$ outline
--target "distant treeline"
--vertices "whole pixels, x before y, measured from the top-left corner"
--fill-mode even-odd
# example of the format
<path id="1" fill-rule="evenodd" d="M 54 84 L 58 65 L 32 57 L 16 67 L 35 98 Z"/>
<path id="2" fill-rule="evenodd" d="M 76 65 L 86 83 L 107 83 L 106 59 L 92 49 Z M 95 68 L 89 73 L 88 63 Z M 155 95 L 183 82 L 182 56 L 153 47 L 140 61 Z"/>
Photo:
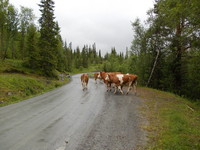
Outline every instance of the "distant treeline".
<path id="1" fill-rule="evenodd" d="M 0 0 L 0 59 L 4 60 L 8 58 L 24 60 L 24 65 L 29 68 L 36 70 L 36 73 L 51 77 L 55 77 L 57 71 L 62 72 L 71 71 L 75 68 L 80 69 L 81 67 L 86 68 L 93 64 L 101 64 L 101 70 L 108 71 L 117 71 L 125 73 L 133 73 L 139 75 L 139 84 L 147 86 L 173 92 L 180 95 L 195 99 L 200 99 L 200 16 L 200 5 L 199 0 L 155 0 L 154 8 L 147 12 L 148 17 L 144 24 L 137 18 L 132 24 L 134 36 L 130 50 L 127 48 L 126 53 L 117 53 L 114 47 L 104 56 L 101 55 L 101 51 L 96 50 L 96 45 L 86 45 L 82 48 L 72 49 L 72 43 L 63 42 L 60 32 L 59 24 L 55 21 L 54 12 L 54 0 L 41 0 L 40 5 L 41 16 L 39 19 L 39 27 L 35 23 L 35 16 L 32 9 L 21 7 L 20 12 L 6 0 Z"/>

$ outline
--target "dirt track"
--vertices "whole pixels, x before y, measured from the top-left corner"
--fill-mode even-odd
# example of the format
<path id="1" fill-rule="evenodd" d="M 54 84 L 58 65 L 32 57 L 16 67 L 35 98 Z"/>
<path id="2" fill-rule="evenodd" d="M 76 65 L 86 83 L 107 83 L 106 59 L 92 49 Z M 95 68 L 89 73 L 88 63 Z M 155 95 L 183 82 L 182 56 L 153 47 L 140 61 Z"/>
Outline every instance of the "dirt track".
<path id="1" fill-rule="evenodd" d="M 80 80 L 80 75 L 74 75 L 70 83 L 62 87 L 34 98 L 12 105 L 0 108 L 0 149 L 4 150 L 57 150 L 131 150 L 136 149 L 137 146 L 145 143 L 146 139 L 145 134 L 139 126 L 142 121 L 140 115 L 139 108 L 143 103 L 141 99 L 136 96 L 131 91 L 129 95 L 123 95 L 110 93 L 106 93 L 106 89 L 104 84 L 99 83 L 95 85 L 94 80 L 90 78 L 88 91 L 82 91 Z"/>

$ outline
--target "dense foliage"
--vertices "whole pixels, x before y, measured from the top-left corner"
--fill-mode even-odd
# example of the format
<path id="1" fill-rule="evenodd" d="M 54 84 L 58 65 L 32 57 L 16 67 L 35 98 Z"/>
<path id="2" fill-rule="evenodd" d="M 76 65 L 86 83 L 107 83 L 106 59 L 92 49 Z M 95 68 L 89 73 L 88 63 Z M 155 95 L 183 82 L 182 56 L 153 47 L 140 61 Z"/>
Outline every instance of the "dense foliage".
<path id="1" fill-rule="evenodd" d="M 153 9 L 148 12 L 149 15 L 146 26 L 142 25 L 138 19 L 132 23 L 135 35 L 132 44 L 132 53 L 133 57 L 132 61 L 135 61 L 135 71 L 139 76 L 143 84 L 156 88 L 174 92 L 180 95 L 184 95 L 196 99 L 200 99 L 200 56 L 200 21 L 199 17 L 200 11 L 200 3 L 196 0 L 156 0 L 156 2 Z"/>

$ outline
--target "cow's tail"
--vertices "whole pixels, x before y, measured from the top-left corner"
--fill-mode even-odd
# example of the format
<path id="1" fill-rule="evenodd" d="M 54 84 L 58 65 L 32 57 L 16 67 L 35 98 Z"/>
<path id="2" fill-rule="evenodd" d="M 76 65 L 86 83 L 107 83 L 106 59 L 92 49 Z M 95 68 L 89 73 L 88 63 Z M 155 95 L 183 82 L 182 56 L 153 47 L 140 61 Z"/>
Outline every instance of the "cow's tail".
<path id="1" fill-rule="evenodd" d="M 137 86 L 137 79 L 133 81 L 132 80 L 131 86 L 134 87 L 132 86 Z"/>

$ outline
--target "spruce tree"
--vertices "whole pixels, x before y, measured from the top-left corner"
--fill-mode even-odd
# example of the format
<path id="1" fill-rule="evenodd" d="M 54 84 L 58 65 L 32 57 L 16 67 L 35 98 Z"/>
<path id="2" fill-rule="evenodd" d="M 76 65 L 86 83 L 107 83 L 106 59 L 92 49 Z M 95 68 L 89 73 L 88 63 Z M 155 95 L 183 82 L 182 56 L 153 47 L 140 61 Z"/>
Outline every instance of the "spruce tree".
<path id="1" fill-rule="evenodd" d="M 87 48 L 88 50 L 87 46 L 84 46 L 81 53 L 82 61 L 82 63 L 81 63 L 84 68 L 87 68 L 88 66 L 88 59 Z"/>
<path id="2" fill-rule="evenodd" d="M 27 47 L 28 57 L 26 63 L 26 64 L 29 68 L 34 69 L 34 71 L 39 68 L 39 60 L 38 62 L 39 54 L 38 49 L 36 44 L 38 39 L 36 27 L 35 28 L 34 24 L 32 24 L 28 27 L 27 34 L 27 43 L 26 41 L 27 45 L 26 43 Z"/>
<path id="3" fill-rule="evenodd" d="M 55 77 L 55 72 L 57 64 L 57 56 L 56 58 L 57 51 L 58 41 L 56 37 L 57 33 L 56 32 L 56 24 L 54 20 L 55 19 L 54 14 L 54 4 L 53 0 L 41 0 L 41 4 L 38 5 L 42 8 L 40 10 L 42 14 L 41 18 L 39 19 L 40 27 L 40 33 L 41 35 L 39 40 L 40 58 L 40 68 L 43 74 L 50 77 Z"/>
<path id="4" fill-rule="evenodd" d="M 26 48 L 27 46 L 25 42 L 27 37 L 26 37 L 28 30 L 29 26 L 32 26 L 31 23 L 32 25 L 35 19 L 35 14 L 34 16 L 33 11 L 32 9 L 21 6 L 19 17 L 20 25 L 19 23 L 20 35 L 21 33 L 19 41 L 20 43 L 19 47 L 20 49 L 19 48 L 21 55 L 20 53 L 20 58 L 24 60 L 27 56 L 28 55 L 28 51 L 26 51 Z"/>

